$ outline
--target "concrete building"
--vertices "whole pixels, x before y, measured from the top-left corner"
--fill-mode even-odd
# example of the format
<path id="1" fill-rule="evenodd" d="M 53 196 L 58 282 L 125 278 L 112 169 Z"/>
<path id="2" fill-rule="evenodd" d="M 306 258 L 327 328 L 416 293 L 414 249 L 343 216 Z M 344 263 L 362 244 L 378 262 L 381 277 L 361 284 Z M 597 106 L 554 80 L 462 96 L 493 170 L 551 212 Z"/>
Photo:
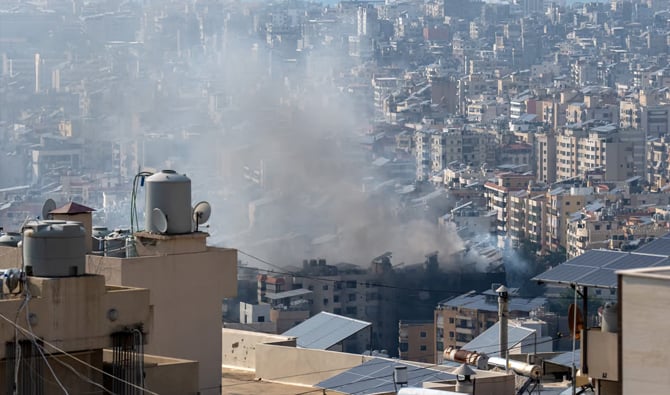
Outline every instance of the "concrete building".
<path id="1" fill-rule="evenodd" d="M 150 302 L 153 307 L 154 324 L 163 329 L 153 335 L 152 342 L 146 348 L 146 352 L 199 361 L 199 388 L 204 388 L 203 394 L 219 393 L 221 374 L 221 357 L 217 335 L 221 328 L 221 303 L 224 298 L 235 297 L 237 290 L 237 250 L 207 246 L 206 241 L 208 234 L 200 232 L 172 235 L 139 232 L 135 234 L 137 255 L 124 258 L 88 255 L 87 271 L 104 275 L 108 283 L 150 289 Z M 175 289 L 194 289 L 198 295 L 197 299 L 175 297 Z M 203 342 L 203 338 L 211 339 Z"/>
<path id="2" fill-rule="evenodd" d="M 162 338 L 171 329 L 156 325 L 154 306 L 149 289 L 106 284 L 104 276 L 84 271 L 90 237 L 80 223 L 63 221 L 41 222 L 36 221 L 26 224 L 23 248 L 2 247 L 0 267 L 5 267 L 0 302 L 0 338 L 6 346 L 0 350 L 0 370 L 3 377 L 14 378 L 3 382 L 3 393 L 58 393 L 64 388 L 71 393 L 94 392 L 103 389 L 116 393 L 143 391 L 164 394 L 197 394 L 202 388 L 198 379 L 199 366 L 197 361 L 149 355 L 146 351 L 161 353 L 157 347 L 151 347 L 152 340 Z M 71 274 L 63 274 L 61 267 Z"/>
<path id="3" fill-rule="evenodd" d="M 494 284 L 490 290 L 480 293 L 474 291 L 455 297 L 440 302 L 435 310 L 435 315 L 436 363 L 442 363 L 442 351 L 451 346 L 459 349 L 492 326 L 498 321 L 498 294 L 494 291 L 500 284 Z M 539 309 L 546 303 L 546 299 L 540 297 L 532 299 L 519 298 L 515 297 L 518 291 L 513 289 L 510 293 L 511 299 L 509 306 L 510 318 L 528 317 L 531 312 Z"/>
<path id="4" fill-rule="evenodd" d="M 419 362 L 432 363 L 435 361 L 435 327 L 433 321 L 412 321 L 400 320 L 398 324 L 399 326 L 399 359 Z"/>
<path id="5" fill-rule="evenodd" d="M 509 211 L 509 206 L 510 196 L 513 192 L 527 189 L 529 182 L 533 181 L 535 177 L 529 173 L 522 174 L 510 173 L 502 173 L 496 176 L 495 182 L 489 181 L 484 184 L 486 203 L 487 210 L 495 211 L 497 223 L 496 230 L 498 235 L 502 236 L 506 235 L 508 231 Z"/>

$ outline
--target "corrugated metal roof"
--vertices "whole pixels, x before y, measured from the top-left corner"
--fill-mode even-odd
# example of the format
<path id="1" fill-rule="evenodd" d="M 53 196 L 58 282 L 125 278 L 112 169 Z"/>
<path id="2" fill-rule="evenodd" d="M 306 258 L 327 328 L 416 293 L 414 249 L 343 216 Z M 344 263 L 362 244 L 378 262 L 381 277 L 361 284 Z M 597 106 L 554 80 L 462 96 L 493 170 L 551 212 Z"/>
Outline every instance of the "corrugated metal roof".
<path id="1" fill-rule="evenodd" d="M 558 355 L 546 361 L 558 365 L 559 365 L 571 368 L 573 361 L 573 352 L 569 351 Z M 575 356 L 574 360 L 578 370 L 581 366 L 580 367 L 581 358 L 581 352 L 578 348 L 575 352 Z"/>
<path id="2" fill-rule="evenodd" d="M 296 337 L 297 346 L 302 348 L 319 349 L 325 350 L 341 342 L 354 334 L 371 325 L 371 323 L 342 316 L 326 312 L 322 312 L 281 334 L 284 336 Z"/>
<path id="3" fill-rule="evenodd" d="M 422 387 L 423 382 L 453 380 L 457 376 L 440 370 L 418 366 L 403 362 L 379 358 L 375 358 L 335 376 L 316 384 L 316 387 L 345 394 L 368 395 L 386 393 L 395 393 L 396 391 L 393 380 L 394 370 L 395 366 L 405 366 L 407 369 L 408 387 Z"/>
<path id="4" fill-rule="evenodd" d="M 485 353 L 490 356 L 499 356 L 499 341 L 500 323 L 496 322 L 495 324 L 468 343 L 462 347 L 465 350 Z M 535 330 L 515 325 L 510 325 L 508 322 L 508 350 L 516 346 L 529 336 L 532 336 Z"/>

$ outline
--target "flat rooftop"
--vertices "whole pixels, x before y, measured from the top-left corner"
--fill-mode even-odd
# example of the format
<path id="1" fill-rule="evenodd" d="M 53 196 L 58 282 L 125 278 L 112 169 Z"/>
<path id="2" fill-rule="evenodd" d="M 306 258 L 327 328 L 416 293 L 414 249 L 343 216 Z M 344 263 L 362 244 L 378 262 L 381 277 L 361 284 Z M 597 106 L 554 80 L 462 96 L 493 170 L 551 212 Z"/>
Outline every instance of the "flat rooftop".
<path id="1" fill-rule="evenodd" d="M 256 395 L 260 394 L 267 395 L 275 395 L 298 394 L 318 390 L 312 387 L 292 385 L 266 381 L 256 379 L 254 372 L 226 368 L 222 368 L 222 393 L 230 395 Z M 330 391 L 325 392 L 335 394 L 336 392 Z M 321 389 L 317 391 L 321 394 Z"/>

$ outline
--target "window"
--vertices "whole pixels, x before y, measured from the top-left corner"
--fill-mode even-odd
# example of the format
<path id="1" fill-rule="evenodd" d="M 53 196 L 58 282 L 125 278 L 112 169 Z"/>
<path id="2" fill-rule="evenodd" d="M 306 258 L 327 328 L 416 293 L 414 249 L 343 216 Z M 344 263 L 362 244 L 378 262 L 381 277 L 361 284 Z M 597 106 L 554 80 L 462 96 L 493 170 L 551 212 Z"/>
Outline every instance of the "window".
<path id="1" fill-rule="evenodd" d="M 336 314 L 340 314 L 342 313 L 341 308 L 334 308 L 333 313 Z"/>
<path id="2" fill-rule="evenodd" d="M 324 290 L 328 290 L 329 289 L 328 285 L 323 285 L 322 289 Z"/>
<path id="3" fill-rule="evenodd" d="M 454 322 L 455 322 L 453 317 L 449 317 L 449 322 L 450 324 L 454 324 Z"/>
<path id="4" fill-rule="evenodd" d="M 356 301 L 356 294 L 352 294 L 354 293 L 348 295 L 348 300 L 351 301 Z"/>
<path id="5" fill-rule="evenodd" d="M 454 338 L 455 335 L 453 331 L 450 331 L 449 333 L 449 337 L 452 338 Z"/>
<path id="6" fill-rule="evenodd" d="M 333 300 L 335 303 L 339 303 L 339 295 L 334 295 Z"/>
<path id="7" fill-rule="evenodd" d="M 400 342 L 399 345 L 400 352 L 407 352 L 408 350 L 408 343 L 404 342 Z"/>
<path id="8" fill-rule="evenodd" d="M 257 322 L 265 322 L 265 317 L 263 316 L 258 316 L 257 318 Z"/>
<path id="9" fill-rule="evenodd" d="M 308 288 L 308 290 L 313 291 L 314 290 L 314 286 L 313 285 L 309 285 Z"/>
<path id="10" fill-rule="evenodd" d="M 427 346 L 425 345 L 421 345 L 420 348 L 421 351 L 425 351 L 427 350 Z"/>
<path id="11" fill-rule="evenodd" d="M 357 284 L 357 282 L 355 281 L 347 281 L 346 284 L 346 288 L 356 288 Z"/>
<path id="12" fill-rule="evenodd" d="M 420 333 L 420 337 L 423 338 L 425 338 L 427 335 L 425 331 L 421 331 Z"/>
<path id="13" fill-rule="evenodd" d="M 350 306 L 346 308 L 346 314 L 354 315 L 357 314 L 357 308 L 355 307 Z"/>
<path id="14" fill-rule="evenodd" d="M 329 301 L 327 298 L 324 298 L 323 301 L 323 305 L 326 306 L 328 305 Z"/>

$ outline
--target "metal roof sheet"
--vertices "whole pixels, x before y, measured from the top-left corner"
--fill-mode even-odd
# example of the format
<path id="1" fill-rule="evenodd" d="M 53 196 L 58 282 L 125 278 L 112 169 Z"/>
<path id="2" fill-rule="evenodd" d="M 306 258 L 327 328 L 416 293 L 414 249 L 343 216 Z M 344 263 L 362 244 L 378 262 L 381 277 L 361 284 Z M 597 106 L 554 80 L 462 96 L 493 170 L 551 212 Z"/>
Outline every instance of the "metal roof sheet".
<path id="1" fill-rule="evenodd" d="M 559 365 L 571 368 L 573 361 L 573 352 L 569 351 L 558 355 L 546 361 L 558 365 Z M 581 350 L 578 349 L 574 351 L 575 356 L 574 361 L 577 368 L 580 369 L 581 355 Z"/>
<path id="2" fill-rule="evenodd" d="M 437 369 L 427 368 L 403 362 L 379 358 L 375 358 L 328 379 L 316 384 L 316 387 L 345 394 L 365 395 L 396 392 L 393 380 L 395 366 L 405 366 L 407 370 L 408 386 L 413 387 L 422 387 L 423 382 L 453 380 L 457 376 Z"/>
<path id="3" fill-rule="evenodd" d="M 462 348 L 469 351 L 477 351 L 475 352 L 485 353 L 490 356 L 499 356 L 499 341 L 500 323 L 496 321 L 496 323 L 471 341 L 463 346 Z M 516 346 L 529 336 L 532 336 L 535 330 L 515 325 L 510 325 L 508 322 L 508 350 Z"/>
<path id="4" fill-rule="evenodd" d="M 283 333 L 282 336 L 287 336 L 296 337 L 297 346 L 302 348 L 319 349 L 325 350 L 339 343 L 363 329 L 371 325 L 371 323 L 342 316 L 326 312 L 322 312 L 314 316 Z"/>

